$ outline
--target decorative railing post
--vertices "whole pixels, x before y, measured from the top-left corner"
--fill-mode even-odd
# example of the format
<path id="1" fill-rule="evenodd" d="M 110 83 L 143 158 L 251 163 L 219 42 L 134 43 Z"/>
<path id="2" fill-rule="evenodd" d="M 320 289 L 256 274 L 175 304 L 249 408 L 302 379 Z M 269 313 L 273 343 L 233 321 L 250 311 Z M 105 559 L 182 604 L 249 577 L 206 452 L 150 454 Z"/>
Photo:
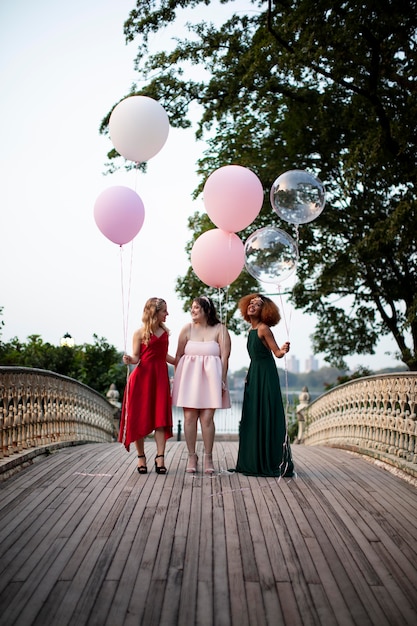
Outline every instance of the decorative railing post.
<path id="1" fill-rule="evenodd" d="M 298 431 L 295 443 L 299 444 L 304 442 L 305 418 L 305 411 L 309 405 L 310 395 L 306 386 L 304 386 L 301 393 L 299 395 L 299 403 L 296 410 L 297 411 Z"/>
<path id="2" fill-rule="evenodd" d="M 97 392 L 77 381 L 49 371 L 26 368 L 1 366 L 0 371 L 0 458 L 18 453 L 28 449 L 53 443 L 72 442 L 110 442 L 114 440 L 114 406 Z"/>
<path id="3" fill-rule="evenodd" d="M 339 386 L 322 395 L 302 410 L 302 415 L 306 420 L 306 426 L 303 432 L 303 442 L 307 445 L 326 445 L 345 448 L 386 460 L 417 476 L 417 372 L 402 372 L 401 373 L 364 377 Z"/>

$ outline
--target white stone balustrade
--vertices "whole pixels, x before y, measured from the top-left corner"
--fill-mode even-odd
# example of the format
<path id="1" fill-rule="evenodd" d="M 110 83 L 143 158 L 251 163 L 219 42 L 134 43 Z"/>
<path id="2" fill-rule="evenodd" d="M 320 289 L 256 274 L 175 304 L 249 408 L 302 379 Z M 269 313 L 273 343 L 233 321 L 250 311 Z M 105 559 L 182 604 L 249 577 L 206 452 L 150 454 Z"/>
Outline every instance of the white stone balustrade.
<path id="1" fill-rule="evenodd" d="M 298 439 L 306 445 L 324 445 L 345 448 L 385 460 L 417 476 L 417 373 L 413 372 L 399 373 L 365 377 L 341 385 L 320 396 L 303 410 L 301 416 L 301 426 L 302 434 Z"/>
<path id="2" fill-rule="evenodd" d="M 74 442 L 110 442 L 114 440 L 114 407 L 101 395 L 89 387 L 70 378 L 45 370 L 17 367 L 0 367 L 0 459 L 23 451 L 53 443 Z"/>

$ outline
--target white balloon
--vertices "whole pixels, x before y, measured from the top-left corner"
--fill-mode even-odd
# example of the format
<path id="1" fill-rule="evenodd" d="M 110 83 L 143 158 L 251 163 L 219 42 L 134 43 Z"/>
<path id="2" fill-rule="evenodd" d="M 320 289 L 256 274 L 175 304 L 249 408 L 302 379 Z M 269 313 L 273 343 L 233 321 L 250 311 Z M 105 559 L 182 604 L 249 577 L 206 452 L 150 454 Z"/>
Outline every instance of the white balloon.
<path id="1" fill-rule="evenodd" d="M 146 162 L 160 151 L 166 142 L 169 131 L 169 120 L 166 112 L 160 103 L 148 96 L 130 96 L 123 100 L 113 109 L 109 122 L 109 131 L 111 140 L 117 152 L 125 158 L 138 163 Z"/>

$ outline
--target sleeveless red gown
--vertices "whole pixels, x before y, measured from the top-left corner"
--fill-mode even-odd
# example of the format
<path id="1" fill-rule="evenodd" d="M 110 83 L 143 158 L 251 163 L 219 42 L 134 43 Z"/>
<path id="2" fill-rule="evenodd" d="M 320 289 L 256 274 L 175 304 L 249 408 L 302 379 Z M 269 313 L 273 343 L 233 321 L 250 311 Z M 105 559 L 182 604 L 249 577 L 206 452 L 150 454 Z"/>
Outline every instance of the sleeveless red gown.
<path id="1" fill-rule="evenodd" d="M 168 335 L 165 331 L 160 337 L 151 335 L 148 345 L 142 344 L 139 364 L 135 368 L 129 376 L 125 390 L 122 407 L 122 411 L 118 441 L 124 444 L 128 452 L 132 442 L 145 437 L 151 433 L 157 428 L 164 428 L 166 440 L 173 436 L 172 425 L 172 405 L 166 357 L 168 349 Z"/>

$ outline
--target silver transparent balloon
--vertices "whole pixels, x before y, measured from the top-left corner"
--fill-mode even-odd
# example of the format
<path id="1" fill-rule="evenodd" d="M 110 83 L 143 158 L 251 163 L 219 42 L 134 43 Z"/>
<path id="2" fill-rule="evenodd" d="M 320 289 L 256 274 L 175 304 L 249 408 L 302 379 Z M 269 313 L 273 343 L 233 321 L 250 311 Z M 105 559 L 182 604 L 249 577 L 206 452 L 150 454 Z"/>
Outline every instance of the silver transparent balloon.
<path id="1" fill-rule="evenodd" d="M 270 200 L 272 207 L 279 217 L 288 222 L 296 225 L 310 222 L 317 218 L 323 210 L 325 205 L 325 189 L 323 183 L 315 176 L 303 170 L 289 170 L 278 177 L 272 186 L 270 192 Z"/>
<path id="2" fill-rule="evenodd" d="M 294 239 L 284 231 L 273 226 L 267 226 L 256 231 L 245 241 L 245 266 L 248 272 L 255 278 L 261 282 L 274 284 L 278 284 L 290 277 L 296 269 L 298 260 L 298 247 Z"/>

